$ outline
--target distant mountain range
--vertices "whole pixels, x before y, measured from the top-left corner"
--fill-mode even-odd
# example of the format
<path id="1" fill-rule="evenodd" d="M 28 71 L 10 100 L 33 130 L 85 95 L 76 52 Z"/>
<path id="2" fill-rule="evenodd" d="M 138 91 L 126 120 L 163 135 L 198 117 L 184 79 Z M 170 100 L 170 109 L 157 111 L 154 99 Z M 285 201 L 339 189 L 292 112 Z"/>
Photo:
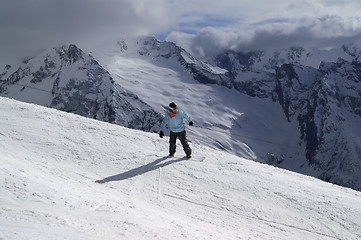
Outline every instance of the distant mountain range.
<path id="1" fill-rule="evenodd" d="M 259 51 L 243 52 L 227 51 L 206 61 L 200 61 L 180 47 L 170 42 L 160 42 L 150 37 L 131 39 L 123 39 L 87 50 L 91 55 L 87 54 L 75 45 L 64 46 L 50 49 L 18 66 L 7 66 L 0 75 L 0 95 L 61 110 L 104 121 L 147 131 L 158 131 L 164 109 L 170 101 L 176 101 L 194 120 L 196 126 L 188 130 L 192 141 L 228 151 L 246 158 L 317 177 L 333 183 L 361 190 L 361 52 L 352 43 L 338 48 L 319 50 L 299 47 L 270 51 Z"/>
<path id="2" fill-rule="evenodd" d="M 360 144 L 361 132 L 361 64 L 360 59 L 361 53 L 352 44 L 348 46 L 344 45 L 341 49 L 307 51 L 302 48 L 294 48 L 276 51 L 268 57 L 265 52 L 252 52 L 246 53 L 227 52 L 217 57 L 216 62 L 218 66 L 227 69 L 231 77 L 234 88 L 247 95 L 259 98 L 270 98 L 281 106 L 288 121 L 296 123 L 298 132 L 300 136 L 298 144 L 302 147 L 308 164 L 315 167 L 320 173 L 319 177 L 324 180 L 347 186 L 351 186 L 360 190 L 361 176 L 360 172 L 361 162 L 361 148 Z"/>

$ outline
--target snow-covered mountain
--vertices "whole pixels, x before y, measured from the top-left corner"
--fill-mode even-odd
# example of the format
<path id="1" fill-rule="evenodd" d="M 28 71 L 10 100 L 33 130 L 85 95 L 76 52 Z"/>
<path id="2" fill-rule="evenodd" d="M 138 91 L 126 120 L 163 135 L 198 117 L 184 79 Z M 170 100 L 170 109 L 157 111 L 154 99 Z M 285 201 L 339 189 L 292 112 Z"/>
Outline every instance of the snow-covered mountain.
<path id="1" fill-rule="evenodd" d="M 323 240 L 333 239 L 352 240 L 361 238 L 361 217 L 360 192 L 321 181 L 317 179 L 237 157 L 233 155 L 192 143 L 194 154 L 206 156 L 204 163 L 180 158 L 172 159 L 156 156 L 167 151 L 168 139 L 160 139 L 157 134 L 135 130 L 35 105 L 0 97 L 0 176 L 0 239 L 12 240 L 33 239 L 41 240 L 56 239 L 78 240 L 107 239 L 150 239 L 207 239 L 290 240 L 304 239 Z"/>
<path id="2" fill-rule="evenodd" d="M 359 50 L 353 45 L 345 45 L 340 48 L 307 50 L 299 47 L 266 52 L 256 51 L 246 53 L 230 51 L 226 52 L 206 61 L 198 60 L 182 48 L 170 42 L 160 42 L 150 37 L 141 38 L 112 41 L 85 48 L 93 57 L 87 55 L 75 46 L 82 56 L 77 59 L 87 58 L 105 74 L 106 80 L 99 81 L 100 90 L 95 89 L 88 95 L 88 76 L 96 76 L 84 61 L 75 61 L 75 65 L 68 61 L 63 68 L 57 63 L 57 70 L 49 71 L 55 76 L 44 78 L 44 69 L 49 69 L 48 52 L 19 67 L 7 68 L 0 76 L 6 82 L 1 87 L 2 95 L 71 112 L 76 109 L 77 104 L 88 102 L 76 100 L 81 96 L 92 99 L 89 107 L 79 106 L 79 109 L 88 109 L 78 114 L 138 129 L 157 130 L 161 115 L 168 103 L 174 101 L 193 118 L 195 126 L 188 129 L 189 139 L 196 143 L 223 150 L 243 157 L 316 177 L 345 186 L 361 190 L 361 171 L 360 152 L 361 134 L 360 130 L 361 88 L 359 81 L 361 74 L 359 59 L 361 55 Z M 39 96 L 39 89 L 43 89 L 44 81 L 49 85 L 47 92 L 40 92 L 50 97 L 45 104 L 34 101 L 33 96 Z M 82 91 L 74 91 L 72 71 L 81 72 Z M 58 74 L 68 88 L 56 88 Z M 29 74 L 18 80 L 23 70 L 28 69 Z M 32 80 L 39 76 L 42 81 Z M 32 91 L 29 101 L 29 95 L 25 91 Z M 58 53 L 56 59 L 63 59 Z M 69 102 L 70 107 L 64 107 Z"/>
<path id="3" fill-rule="evenodd" d="M 161 116 L 157 113 L 148 105 L 140 100 L 139 97 L 130 92 L 124 90 L 120 85 L 116 84 L 109 73 L 91 56 L 85 53 L 75 45 L 71 45 L 50 49 L 16 67 L 7 66 L 4 73 L 0 74 L 2 81 L 0 84 L 0 93 L 4 96 L 57 109 L 108 122 L 139 129 L 149 131 L 153 130 L 153 126 L 158 122 Z"/>
<path id="4" fill-rule="evenodd" d="M 265 98 L 271 98 L 282 106 L 285 116 L 289 122 L 297 123 L 300 136 L 298 143 L 301 149 L 305 146 L 304 151 L 308 164 L 320 172 L 320 178 L 331 182 L 360 189 L 361 185 L 361 149 L 360 145 L 361 141 L 361 116 L 360 112 L 361 106 L 361 51 L 351 44 L 338 49 L 326 50 L 317 50 L 307 51 L 302 48 L 293 48 L 274 52 L 273 54 L 262 52 L 241 53 L 229 52 L 217 56 L 216 61 L 219 67 L 227 69 L 232 77 L 233 87 L 239 91 L 252 97 Z M 289 157 L 282 157 L 281 161 L 288 161 Z M 279 156 L 285 154 L 277 152 Z"/>

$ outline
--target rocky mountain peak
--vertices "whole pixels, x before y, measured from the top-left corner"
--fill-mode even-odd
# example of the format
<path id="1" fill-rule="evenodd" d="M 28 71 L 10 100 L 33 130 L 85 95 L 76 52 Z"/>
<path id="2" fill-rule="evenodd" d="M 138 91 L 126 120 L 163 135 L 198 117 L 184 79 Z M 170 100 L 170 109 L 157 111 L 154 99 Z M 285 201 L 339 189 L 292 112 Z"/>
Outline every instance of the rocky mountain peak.
<path id="1" fill-rule="evenodd" d="M 124 90 L 121 86 L 115 83 L 108 71 L 103 68 L 91 55 L 86 54 L 74 44 L 50 49 L 44 52 L 40 55 L 30 60 L 8 76 L 3 83 L 0 83 L 0 93 L 5 96 L 15 98 L 27 102 L 34 103 L 53 108 L 108 122 L 139 129 L 150 131 L 154 128 L 157 128 L 156 123 L 159 121 L 160 115 L 153 111 L 150 106 L 139 100 L 139 97 L 132 93 Z M 134 99 L 130 103 L 127 99 Z"/>

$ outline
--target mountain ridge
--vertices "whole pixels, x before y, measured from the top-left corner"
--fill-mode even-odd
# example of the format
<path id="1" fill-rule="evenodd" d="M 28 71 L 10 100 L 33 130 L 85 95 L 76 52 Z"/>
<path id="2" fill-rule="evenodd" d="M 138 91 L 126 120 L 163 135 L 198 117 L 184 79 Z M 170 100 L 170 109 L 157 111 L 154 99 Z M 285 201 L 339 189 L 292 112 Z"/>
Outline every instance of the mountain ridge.
<path id="1" fill-rule="evenodd" d="M 156 113 L 145 103 L 140 100 L 138 96 L 124 90 L 120 85 L 116 84 L 109 73 L 91 56 L 86 54 L 74 44 L 50 49 L 32 59 L 28 60 L 21 66 L 11 73 L 10 69 L 1 75 L 3 79 L 3 83 L 0 87 L 0 91 L 6 96 L 17 98 L 26 102 L 36 103 L 45 106 L 108 122 L 140 129 L 151 131 L 156 121 L 159 121 L 160 115 Z M 35 95 L 39 95 L 36 97 L 31 97 Z M 127 101 L 131 98 L 131 102 Z"/>

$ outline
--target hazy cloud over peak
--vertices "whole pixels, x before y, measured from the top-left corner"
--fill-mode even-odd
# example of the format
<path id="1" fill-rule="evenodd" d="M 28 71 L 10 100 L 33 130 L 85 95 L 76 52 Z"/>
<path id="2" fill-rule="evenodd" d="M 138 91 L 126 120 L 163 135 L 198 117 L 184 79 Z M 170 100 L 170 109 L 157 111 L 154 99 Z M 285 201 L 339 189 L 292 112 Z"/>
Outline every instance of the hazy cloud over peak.
<path id="1" fill-rule="evenodd" d="M 202 56 L 210 56 L 221 51 L 228 49 L 244 51 L 257 50 L 263 50 L 273 48 L 280 48 L 293 46 L 314 47 L 332 47 L 351 42 L 360 43 L 361 37 L 361 19 L 358 14 L 361 10 L 361 2 L 355 1 L 268 1 L 273 3 L 273 9 L 270 4 L 256 9 L 244 5 L 239 15 L 243 15 L 243 19 L 237 27 L 229 31 L 226 24 L 223 28 L 209 27 L 205 27 L 201 29 L 196 33 L 184 35 L 176 31 L 171 32 L 168 36 L 167 40 L 178 43 L 193 53 Z M 265 15 L 261 15 L 267 7 L 270 7 L 270 12 Z M 254 12 L 259 12 L 260 16 L 257 18 Z M 251 9 L 251 13 L 246 13 Z"/>
<path id="2" fill-rule="evenodd" d="M 158 32 L 167 31 L 177 25 L 176 21 L 172 19 L 167 2 L 162 0 L 146 1 L 148 0 L 139 0 L 135 1 L 129 0 L 52 0 L 0 0 L 0 55 L 3 61 L 7 56 L 9 59 L 15 56 L 22 57 L 44 48 L 51 47 L 57 44 L 87 42 L 109 37 L 132 36 L 130 35 L 151 34 Z M 169 21 L 164 21 L 164 19 L 169 19 Z"/>

